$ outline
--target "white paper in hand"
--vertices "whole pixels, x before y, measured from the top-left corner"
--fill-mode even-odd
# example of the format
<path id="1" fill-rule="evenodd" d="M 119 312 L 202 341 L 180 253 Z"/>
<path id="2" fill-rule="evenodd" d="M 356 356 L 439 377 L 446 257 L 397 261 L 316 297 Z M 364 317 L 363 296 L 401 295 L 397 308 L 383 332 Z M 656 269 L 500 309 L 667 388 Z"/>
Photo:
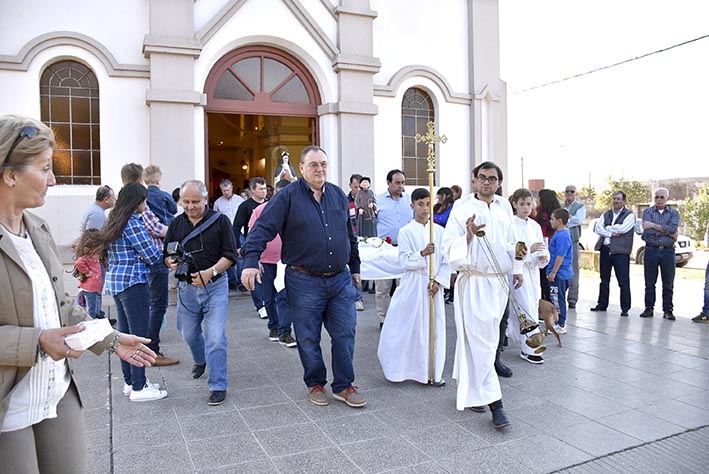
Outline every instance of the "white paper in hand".
<path id="1" fill-rule="evenodd" d="M 96 343 L 104 339 L 113 332 L 113 330 L 108 319 L 93 319 L 95 320 L 81 322 L 79 325 L 84 327 L 84 330 L 80 332 L 71 334 L 65 337 L 65 342 L 71 349 L 78 350 L 85 350 L 87 349 Z"/>

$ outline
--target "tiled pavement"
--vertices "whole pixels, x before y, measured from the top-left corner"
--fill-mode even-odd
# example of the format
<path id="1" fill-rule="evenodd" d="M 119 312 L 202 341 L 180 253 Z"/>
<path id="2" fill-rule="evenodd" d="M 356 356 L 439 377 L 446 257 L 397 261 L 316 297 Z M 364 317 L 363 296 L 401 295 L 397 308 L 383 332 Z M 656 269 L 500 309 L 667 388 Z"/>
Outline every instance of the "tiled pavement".
<path id="1" fill-rule="evenodd" d="M 570 472 L 629 472 L 622 463 L 652 461 L 653 456 L 635 455 L 634 446 L 662 446 L 654 441 L 709 424 L 709 325 L 698 325 L 683 317 L 672 323 L 657 317 L 641 321 L 634 310 L 629 318 L 619 318 L 616 311 L 600 314 L 587 312 L 597 287 L 595 280 L 583 280 L 579 310 L 569 312 L 569 330 L 560 349 L 550 338 L 544 364 L 536 367 L 520 359 L 514 347 L 504 352 L 503 359 L 514 371 L 512 379 L 502 379 L 504 403 L 513 425 L 502 431 L 494 430 L 489 414 L 455 411 L 455 382 L 450 378 L 455 334 L 451 309 L 448 305 L 446 387 L 435 388 L 407 382 L 395 384 L 384 380 L 376 355 L 379 332 L 372 295 L 365 295 L 366 312 L 359 312 L 355 359 L 357 383 L 369 404 L 357 410 L 335 401 L 325 408 L 308 403 L 297 351 L 268 341 L 265 321 L 259 319 L 248 297 L 231 294 L 228 325 L 230 389 L 224 406 L 208 407 L 206 379 L 190 378 L 191 358 L 175 327 L 174 305 L 169 307 L 167 328 L 162 332 L 162 351 L 183 361 L 177 366 L 148 369 L 148 377 L 170 391 L 166 400 L 133 404 L 121 395 L 122 380 L 116 358 L 87 354 L 76 364 L 86 409 L 89 473 L 181 473 L 204 472 L 233 473 L 339 473 L 344 472 L 449 473 L 545 473 L 571 467 Z M 691 441 L 675 443 L 670 454 L 664 453 L 664 472 L 693 472 L 700 459 Z M 329 339 L 323 332 L 324 353 L 329 365 Z M 683 463 L 669 465 L 672 455 L 683 458 Z"/>

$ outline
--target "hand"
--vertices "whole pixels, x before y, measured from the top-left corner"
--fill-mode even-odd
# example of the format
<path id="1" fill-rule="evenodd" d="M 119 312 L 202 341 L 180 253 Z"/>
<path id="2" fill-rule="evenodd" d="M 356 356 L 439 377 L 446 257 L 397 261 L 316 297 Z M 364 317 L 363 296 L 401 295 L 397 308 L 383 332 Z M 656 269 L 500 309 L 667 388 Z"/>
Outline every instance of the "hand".
<path id="1" fill-rule="evenodd" d="M 438 292 L 440 288 L 440 284 L 438 282 L 434 281 L 429 284 L 429 295 L 431 296 L 435 296 Z"/>
<path id="2" fill-rule="evenodd" d="M 544 242 L 536 242 L 531 245 L 530 250 L 532 253 L 545 250 L 546 248 L 546 244 L 545 246 Z"/>
<path id="3" fill-rule="evenodd" d="M 150 339 L 128 334 L 120 334 L 118 341 L 118 345 L 116 349 L 116 355 L 126 362 L 137 367 L 150 367 L 155 361 L 157 355 L 151 349 L 144 345 L 150 342 Z"/>
<path id="4" fill-rule="evenodd" d="M 466 232 L 467 242 L 470 243 L 475 235 L 478 231 L 485 227 L 485 224 L 477 225 L 474 223 L 476 216 L 474 213 L 471 217 L 466 220 Z"/>
<path id="5" fill-rule="evenodd" d="M 435 253 L 435 247 L 434 243 L 428 243 L 426 246 L 420 253 L 421 256 L 424 257 L 432 254 Z"/>
<path id="6" fill-rule="evenodd" d="M 642 223 L 642 227 L 644 230 L 651 229 L 654 225 L 652 222 L 648 221 L 643 221 Z"/>
<path id="7" fill-rule="evenodd" d="M 551 272 L 547 277 L 549 282 L 554 282 L 555 280 L 556 273 L 555 272 Z"/>
<path id="8" fill-rule="evenodd" d="M 40 333 L 39 342 L 40 349 L 55 361 L 58 361 L 67 357 L 78 358 L 84 351 L 77 351 L 69 348 L 65 341 L 65 336 L 83 331 L 84 327 L 80 325 L 60 328 L 45 329 Z"/>
<path id="9" fill-rule="evenodd" d="M 244 268 L 242 272 L 241 279 L 242 284 L 249 290 L 252 291 L 255 289 L 255 281 L 261 282 L 261 275 L 258 269 L 252 268 Z"/>
<path id="10" fill-rule="evenodd" d="M 198 287 L 205 286 L 211 280 L 213 276 L 211 268 L 204 270 L 191 274 L 192 279 L 191 284 Z"/>
<path id="11" fill-rule="evenodd" d="M 545 255 L 539 258 L 539 263 L 543 264 L 547 264 L 549 261 L 549 257 Z"/>
<path id="12" fill-rule="evenodd" d="M 522 285 L 524 281 L 523 275 L 521 274 L 515 274 L 514 276 L 513 274 L 513 279 L 514 289 L 519 289 Z"/>
<path id="13" fill-rule="evenodd" d="M 172 258 L 174 257 L 168 257 L 164 259 L 164 263 L 170 270 L 174 271 L 177 269 L 178 263 Z"/>
<path id="14" fill-rule="evenodd" d="M 361 275 L 359 274 L 354 274 L 353 272 L 352 277 L 352 279 L 356 289 L 361 289 L 362 287 Z"/>

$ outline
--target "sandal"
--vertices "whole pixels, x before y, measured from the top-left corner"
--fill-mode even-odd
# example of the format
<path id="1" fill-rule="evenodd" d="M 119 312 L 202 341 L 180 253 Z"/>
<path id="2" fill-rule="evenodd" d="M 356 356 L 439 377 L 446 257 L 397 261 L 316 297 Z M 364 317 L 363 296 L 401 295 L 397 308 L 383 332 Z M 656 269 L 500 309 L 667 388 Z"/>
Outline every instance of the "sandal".
<path id="1" fill-rule="evenodd" d="M 700 313 L 699 315 L 693 318 L 692 319 L 693 322 L 701 323 L 705 323 L 709 322 L 709 315 L 703 314 L 705 313 Z"/>

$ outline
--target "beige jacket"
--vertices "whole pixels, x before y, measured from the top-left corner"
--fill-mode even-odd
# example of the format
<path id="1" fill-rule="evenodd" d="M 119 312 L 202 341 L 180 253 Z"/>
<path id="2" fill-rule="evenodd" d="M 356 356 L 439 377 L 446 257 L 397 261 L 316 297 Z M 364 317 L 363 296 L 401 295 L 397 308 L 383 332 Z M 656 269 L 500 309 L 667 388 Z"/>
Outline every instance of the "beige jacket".
<path id="1" fill-rule="evenodd" d="M 0 401 L 0 427 L 7 411 L 11 394 L 14 388 L 27 373 L 36 360 L 39 348 L 38 341 L 40 329 L 34 327 L 33 318 L 33 299 L 31 278 L 24 266 L 20 257 L 5 230 L 0 225 Z M 28 232 L 53 284 L 62 327 L 74 325 L 85 319 L 90 319 L 84 311 L 65 293 L 63 281 L 63 269 L 59 253 L 46 222 L 33 214 L 25 212 L 24 217 Z M 113 334 L 90 348 L 97 355 L 108 347 L 113 338 Z M 73 379 L 72 359 L 66 359 Z"/>

